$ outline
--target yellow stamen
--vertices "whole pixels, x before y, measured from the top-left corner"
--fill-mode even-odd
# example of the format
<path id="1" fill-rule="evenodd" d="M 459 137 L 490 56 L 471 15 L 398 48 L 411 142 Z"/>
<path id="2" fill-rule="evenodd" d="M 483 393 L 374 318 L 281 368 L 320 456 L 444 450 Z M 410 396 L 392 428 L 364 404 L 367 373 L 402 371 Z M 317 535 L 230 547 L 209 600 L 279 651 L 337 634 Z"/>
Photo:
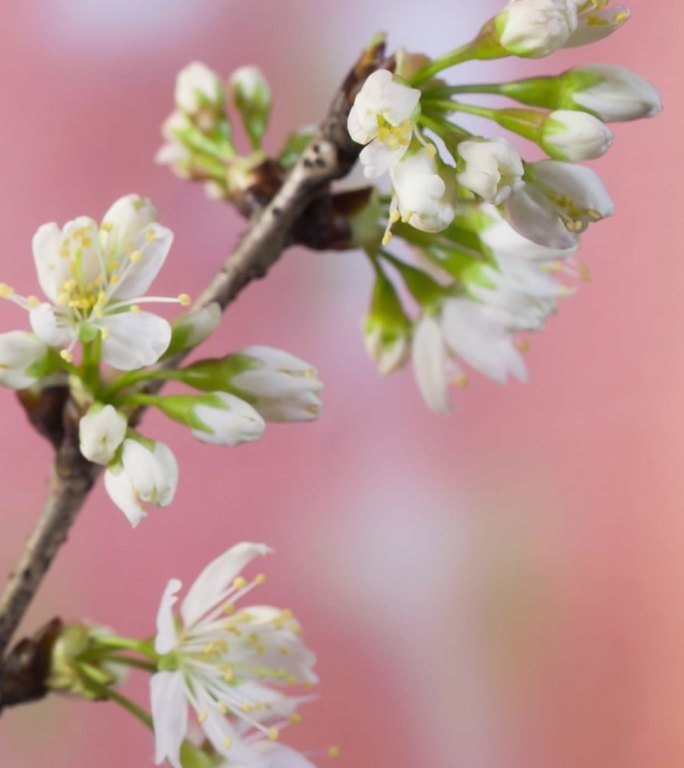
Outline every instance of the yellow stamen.
<path id="1" fill-rule="evenodd" d="M 202 710 L 198 715 L 198 719 L 199 723 L 203 723 L 207 720 L 208 716 L 208 711 L 206 710 Z"/>
<path id="2" fill-rule="evenodd" d="M 329 758 L 334 759 L 335 759 L 339 757 L 341 753 L 340 747 L 336 745 L 330 746 L 327 753 Z"/>
<path id="3" fill-rule="evenodd" d="M 15 293 L 14 289 L 10 286 L 4 283 L 0 283 L 0 298 L 4 299 L 8 299 L 12 297 Z"/>
<path id="4" fill-rule="evenodd" d="M 107 327 L 103 327 L 101 330 L 101 335 L 102 341 L 106 341 L 109 339 L 110 335 L 109 329 Z"/>
<path id="5" fill-rule="evenodd" d="M 184 293 L 183 293 L 178 296 L 178 299 L 182 306 L 187 307 L 191 305 L 191 298 L 188 294 Z"/>
<path id="6" fill-rule="evenodd" d="M 27 300 L 27 307 L 30 309 L 34 309 L 39 306 L 41 302 L 40 301 L 36 296 L 28 296 L 26 302 Z"/>
<path id="7" fill-rule="evenodd" d="M 279 732 L 277 728 L 272 727 L 268 730 L 267 737 L 270 741 L 277 741 L 279 737 Z"/>
<path id="8" fill-rule="evenodd" d="M 291 724 L 295 725 L 300 724 L 302 719 L 300 714 L 298 713 L 294 713 L 290 716 L 289 720 Z"/>
<path id="9" fill-rule="evenodd" d="M 246 580 L 242 577 L 237 577 L 233 582 L 233 587 L 238 590 L 240 590 L 244 589 L 247 585 L 247 584 Z"/>
<path id="10" fill-rule="evenodd" d="M 137 305 L 132 305 L 130 308 L 130 312 L 137 316 L 141 316 L 141 310 L 139 306 Z"/>
<path id="11" fill-rule="evenodd" d="M 68 350 L 64 349 L 60 351 L 60 356 L 65 362 L 69 363 L 69 364 L 73 362 L 73 354 Z"/>

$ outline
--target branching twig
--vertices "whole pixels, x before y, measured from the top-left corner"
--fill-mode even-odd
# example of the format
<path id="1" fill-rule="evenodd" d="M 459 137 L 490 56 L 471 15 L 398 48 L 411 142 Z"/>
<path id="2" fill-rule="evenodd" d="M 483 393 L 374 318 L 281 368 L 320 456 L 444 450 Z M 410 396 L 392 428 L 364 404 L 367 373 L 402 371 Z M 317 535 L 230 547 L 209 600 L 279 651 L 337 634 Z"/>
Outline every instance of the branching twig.
<path id="1" fill-rule="evenodd" d="M 358 156 L 359 146 L 351 141 L 346 130 L 346 119 L 357 89 L 369 73 L 381 65 L 384 48 L 383 43 L 376 43 L 362 55 L 336 94 L 327 116 L 320 126 L 312 142 L 268 205 L 253 218 L 252 226 L 219 272 L 196 302 L 197 309 L 217 301 L 223 311 L 252 280 L 263 277 L 292 242 L 302 239 L 297 234 L 306 220 L 307 208 L 327 193 L 330 182 L 347 174 Z M 41 516 L 0 599 L 0 658 L 4 654 L 15 631 L 96 480 L 101 468 L 86 461 L 78 450 L 78 413 L 70 399 L 65 403 L 52 392 L 51 397 L 62 409 L 62 431 L 54 429 L 59 420 L 48 407 L 42 427 L 35 410 L 29 412 L 35 427 L 55 443 L 56 457 L 51 478 L 49 495 Z M 7 689 L 6 667 L 0 666 L 0 711 L 3 705 L 3 690 Z M 179 356 L 166 364 L 176 365 L 181 361 Z M 38 408 L 45 410 L 45 402 L 39 402 Z"/>

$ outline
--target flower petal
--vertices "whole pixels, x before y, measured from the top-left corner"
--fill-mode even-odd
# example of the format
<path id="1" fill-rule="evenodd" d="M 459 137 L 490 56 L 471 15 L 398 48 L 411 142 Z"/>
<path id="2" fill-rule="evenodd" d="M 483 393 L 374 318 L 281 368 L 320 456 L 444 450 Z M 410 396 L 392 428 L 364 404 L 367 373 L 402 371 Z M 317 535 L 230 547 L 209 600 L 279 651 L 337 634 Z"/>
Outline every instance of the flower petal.
<path id="1" fill-rule="evenodd" d="M 407 146 L 402 146 L 397 149 L 392 149 L 388 146 L 377 139 L 375 139 L 366 145 L 359 155 L 359 159 L 363 167 L 363 171 L 366 178 L 373 179 L 380 177 L 398 162 L 406 152 Z"/>
<path id="2" fill-rule="evenodd" d="M 166 320 L 148 312 L 137 314 L 127 312 L 106 316 L 99 324 L 108 330 L 108 339 L 102 343 L 102 353 L 104 361 L 113 367 L 124 371 L 133 370 L 154 364 L 166 350 L 171 340 L 171 326 Z"/>
<path id="3" fill-rule="evenodd" d="M 49 303 L 43 303 L 31 310 L 29 314 L 30 323 L 34 332 L 39 339 L 49 346 L 54 347 L 63 347 L 72 343 L 76 337 L 76 329 L 65 325 L 62 318 L 54 308 Z"/>
<path id="4" fill-rule="evenodd" d="M 262 753 L 267 760 L 268 768 L 316 768 L 311 762 L 300 753 L 282 744 L 278 744 L 264 743 L 261 749 Z"/>
<path id="5" fill-rule="evenodd" d="M 424 316 L 418 322 L 415 329 L 412 350 L 412 359 L 414 374 L 419 389 L 428 407 L 439 412 L 448 412 L 451 408 L 448 396 L 448 388 L 447 353 L 440 328 L 434 317 Z"/>
<path id="6" fill-rule="evenodd" d="M 172 579 L 168 582 L 161 599 L 157 615 L 157 634 L 155 640 L 155 649 L 157 653 L 162 654 L 170 652 L 175 646 L 177 642 L 177 636 L 173 612 L 173 606 L 178 600 L 177 594 L 182 586 L 182 582 L 177 579 Z"/>
<path id="7" fill-rule="evenodd" d="M 158 766 L 166 759 L 176 768 L 181 768 L 180 755 L 180 749 L 186 733 L 188 718 L 182 671 L 174 672 L 159 672 L 153 675 L 150 682 L 151 708 L 155 739 L 155 761 Z"/>
<path id="8" fill-rule="evenodd" d="M 134 528 L 146 517 L 146 513 L 138 500 L 131 482 L 126 472 L 121 467 L 117 473 L 114 469 L 110 468 L 105 472 L 104 480 L 105 488 L 112 501 L 125 515 Z"/>
<path id="9" fill-rule="evenodd" d="M 39 227 L 33 238 L 32 245 L 33 254 L 38 278 L 42 291 L 51 302 L 56 303 L 61 285 L 70 278 L 69 263 L 68 259 L 59 256 L 63 238 L 62 232 L 56 223 L 52 222 Z"/>
<path id="10" fill-rule="evenodd" d="M 152 223 L 134 235 L 131 247 L 133 252 L 137 251 L 140 255 L 139 261 L 129 264 L 125 276 L 110 294 L 110 301 L 132 299 L 144 296 L 161 269 L 165 261 L 172 244 L 174 236 L 170 230 L 157 223 Z"/>
<path id="11" fill-rule="evenodd" d="M 186 628 L 196 623 L 205 614 L 222 600 L 225 592 L 246 565 L 259 555 L 265 555 L 273 551 L 265 544 L 242 543 L 233 547 L 210 563 L 199 575 L 190 588 L 181 605 L 181 615 Z"/>

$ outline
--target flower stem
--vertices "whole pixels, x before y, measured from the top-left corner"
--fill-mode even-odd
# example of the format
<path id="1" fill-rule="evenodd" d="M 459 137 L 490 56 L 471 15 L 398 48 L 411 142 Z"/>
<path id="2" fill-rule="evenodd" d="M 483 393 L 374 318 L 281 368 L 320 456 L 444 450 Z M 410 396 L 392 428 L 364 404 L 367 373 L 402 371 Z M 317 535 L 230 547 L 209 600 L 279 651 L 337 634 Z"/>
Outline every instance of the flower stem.
<path id="1" fill-rule="evenodd" d="M 105 402 L 109 402 L 121 391 L 137 384 L 149 381 L 162 381 L 171 380 L 179 377 L 179 371 L 170 369 L 161 369 L 157 370 L 151 369 L 142 369 L 124 374 L 114 381 L 103 393 L 102 398 Z"/>
<path id="2" fill-rule="evenodd" d="M 479 39 L 477 39 L 439 58 L 432 61 L 413 75 L 409 82 L 411 86 L 415 87 L 429 80 L 443 70 L 475 59 L 480 58 L 479 52 L 480 50 Z"/>
<path id="3" fill-rule="evenodd" d="M 103 637 L 98 637 L 96 641 L 98 648 L 134 651 L 156 663 L 159 658 L 157 654 L 147 642 L 135 640 L 134 639 L 115 636 L 107 636 Z"/>

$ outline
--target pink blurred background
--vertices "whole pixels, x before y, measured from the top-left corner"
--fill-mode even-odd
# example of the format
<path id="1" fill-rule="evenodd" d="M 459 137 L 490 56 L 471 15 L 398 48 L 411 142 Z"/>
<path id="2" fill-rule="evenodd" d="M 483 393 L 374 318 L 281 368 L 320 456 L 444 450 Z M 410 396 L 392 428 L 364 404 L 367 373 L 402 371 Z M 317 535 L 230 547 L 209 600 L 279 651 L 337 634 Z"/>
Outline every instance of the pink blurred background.
<path id="1" fill-rule="evenodd" d="M 231 309 L 209 351 L 217 353 L 253 342 L 280 346 L 316 364 L 326 385 L 324 419 L 311 426 L 271 426 L 262 442 L 237 450 L 209 448 L 153 415 L 145 419 L 144 432 L 170 443 L 182 466 L 177 501 L 133 531 L 98 486 L 24 625 L 27 633 L 53 615 L 98 620 L 131 635 L 150 635 L 161 590 L 171 575 L 189 582 L 209 559 L 240 540 L 265 541 L 275 548 L 260 599 L 293 608 L 319 658 L 321 697 L 286 736 L 301 749 L 342 744 L 341 766 L 368 768 L 426 765 L 471 768 L 671 768 L 684 763 L 684 471 L 684 368 L 680 189 L 684 5 L 664 0 L 634 0 L 634 20 L 607 42 L 540 61 L 463 67 L 463 77 L 484 80 L 596 62 L 627 65 L 656 82 L 667 108 L 656 120 L 617 126 L 614 150 L 595 165 L 615 199 L 617 215 L 587 235 L 583 253 L 594 279 L 567 303 L 530 350 L 531 383 L 500 388 L 479 379 L 459 394 L 451 417 L 426 412 L 409 373 L 382 382 L 364 355 L 358 328 L 368 300 L 370 275 L 360 256 L 290 251 L 265 282 L 251 287 Z M 375 30 L 388 30 L 391 44 L 437 54 L 463 41 L 500 5 L 495 1 L 325 3 L 254 0 L 27 0 L 0 6 L 2 216 L 4 220 L 0 278 L 26 293 L 36 290 L 29 242 L 39 223 L 87 214 L 99 217 L 119 195 L 135 191 L 152 197 L 177 240 L 158 285 L 160 294 L 198 293 L 244 227 L 235 215 L 151 163 L 178 69 L 198 57 L 225 74 L 242 63 L 257 63 L 270 78 L 277 98 L 270 147 L 276 148 L 289 128 L 318 120 L 344 71 Z M 6 711 L 0 720 L 0 765 L 4 768 L 152 765 L 150 734 L 111 704 L 90 705 L 53 697 L 37 705 Z M 51 451 L 28 427 L 10 392 L 0 392 L 3 509 L 0 557 L 3 573 L 11 570 L 43 499 Z M 1 330 L 26 327 L 26 317 L 14 306 L 0 305 Z M 128 689 L 145 704 L 144 679 Z"/>

